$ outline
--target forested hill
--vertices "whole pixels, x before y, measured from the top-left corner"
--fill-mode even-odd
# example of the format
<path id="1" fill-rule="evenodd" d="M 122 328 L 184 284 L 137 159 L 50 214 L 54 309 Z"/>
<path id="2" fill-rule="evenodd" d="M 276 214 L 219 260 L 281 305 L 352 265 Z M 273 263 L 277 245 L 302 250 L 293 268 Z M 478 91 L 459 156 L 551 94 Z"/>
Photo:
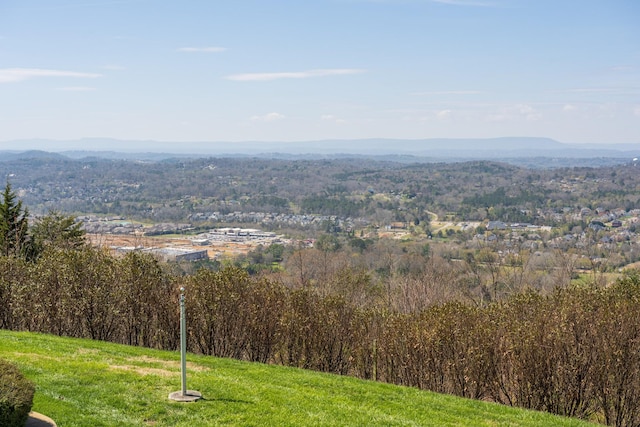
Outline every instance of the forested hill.
<path id="1" fill-rule="evenodd" d="M 573 208 L 631 209 L 637 207 L 640 176 L 635 162 L 603 167 L 566 167 L 550 169 L 533 169 L 489 161 L 473 161 L 453 163 L 405 163 L 376 161 L 367 159 L 299 160 L 227 158 L 172 159 L 159 162 L 147 162 L 95 158 L 72 159 L 56 154 L 38 152 L 0 162 L 0 173 L 7 178 L 32 213 L 45 212 L 51 208 L 70 213 L 98 213 L 151 218 L 155 220 L 183 220 L 198 213 L 215 212 L 261 212 L 295 214 L 320 214 L 359 218 L 378 223 L 393 221 L 419 222 L 427 219 L 427 210 L 443 215 L 452 214 L 462 220 L 502 219 L 506 215 L 510 221 L 535 222 L 537 209 L 559 210 Z"/>

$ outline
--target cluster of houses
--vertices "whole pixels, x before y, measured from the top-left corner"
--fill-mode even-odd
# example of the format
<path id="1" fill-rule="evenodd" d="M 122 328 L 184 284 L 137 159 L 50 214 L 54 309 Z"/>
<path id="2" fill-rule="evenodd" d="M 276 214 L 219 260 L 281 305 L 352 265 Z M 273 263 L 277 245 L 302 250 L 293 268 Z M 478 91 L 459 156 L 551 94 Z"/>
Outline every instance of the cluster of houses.
<path id="1" fill-rule="evenodd" d="M 508 242 L 518 242 L 518 246 L 536 250 L 544 246 L 562 249 L 570 248 L 585 249 L 595 244 L 602 247 L 613 248 L 623 243 L 628 246 L 640 243 L 640 237 L 636 232 L 636 226 L 640 221 L 640 209 L 634 209 L 627 211 L 623 209 L 595 209 L 583 208 L 577 211 L 567 207 L 562 213 L 554 212 L 552 219 L 555 223 L 566 224 L 580 222 L 582 226 L 575 226 L 563 233 L 557 233 L 560 229 L 547 226 L 539 226 L 526 223 L 508 223 L 501 221 L 489 221 L 486 225 L 487 233 L 475 235 L 474 240 L 485 242 L 490 241 L 504 240 Z M 556 233 L 550 233 L 553 229 Z"/>
<path id="2" fill-rule="evenodd" d="M 234 211 L 236 212 L 223 213 L 219 212 L 197 213 L 190 215 L 188 219 L 194 221 L 206 221 L 226 223 L 252 223 L 270 225 L 302 227 L 320 227 L 327 223 L 331 223 L 343 230 L 352 229 L 356 226 L 363 226 L 367 225 L 365 221 L 331 215 L 291 214 L 263 212 L 246 212 Z"/>

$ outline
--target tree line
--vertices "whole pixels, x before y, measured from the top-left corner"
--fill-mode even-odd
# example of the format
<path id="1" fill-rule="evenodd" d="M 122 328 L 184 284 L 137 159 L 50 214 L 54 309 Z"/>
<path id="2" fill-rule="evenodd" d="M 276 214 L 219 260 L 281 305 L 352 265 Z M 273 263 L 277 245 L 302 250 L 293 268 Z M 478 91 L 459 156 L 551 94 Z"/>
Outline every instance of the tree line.
<path id="1" fill-rule="evenodd" d="M 188 351 L 250 361 L 279 364 L 387 382 L 544 411 L 621 426 L 639 425 L 640 417 L 640 274 L 630 274 L 608 287 L 566 287 L 545 295 L 530 290 L 484 306 L 451 301 L 414 310 L 397 311 L 387 304 L 363 304 L 355 291 L 367 279 L 355 271 L 334 272 L 325 279 L 333 284 L 322 292 L 315 286 L 287 286 L 275 276 L 252 276 L 238 267 L 228 266 L 216 271 L 202 269 L 191 275 L 179 275 L 150 255 L 133 252 L 118 258 L 100 249 L 85 247 L 78 249 L 49 248 L 35 262 L 12 256 L 0 256 L 0 328 L 33 331 L 172 350 L 179 346 L 179 287 L 187 289 Z"/>

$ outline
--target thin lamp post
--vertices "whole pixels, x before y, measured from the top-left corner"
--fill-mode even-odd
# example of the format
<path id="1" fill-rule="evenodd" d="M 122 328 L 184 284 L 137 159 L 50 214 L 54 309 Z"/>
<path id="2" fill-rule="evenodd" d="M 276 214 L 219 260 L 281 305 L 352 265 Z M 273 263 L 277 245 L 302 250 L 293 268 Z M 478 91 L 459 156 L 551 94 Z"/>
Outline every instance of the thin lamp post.
<path id="1" fill-rule="evenodd" d="M 186 368 L 186 316 L 184 287 L 181 287 L 179 300 L 180 306 L 180 339 L 181 361 L 181 390 L 170 394 L 169 399 L 181 402 L 191 402 L 202 398 L 202 394 L 196 391 L 187 389 Z"/>
<path id="2" fill-rule="evenodd" d="M 180 287 L 181 292 L 180 297 L 180 323 L 181 345 L 181 375 L 182 395 L 187 396 L 186 362 L 186 325 L 185 302 L 184 287 Z"/>

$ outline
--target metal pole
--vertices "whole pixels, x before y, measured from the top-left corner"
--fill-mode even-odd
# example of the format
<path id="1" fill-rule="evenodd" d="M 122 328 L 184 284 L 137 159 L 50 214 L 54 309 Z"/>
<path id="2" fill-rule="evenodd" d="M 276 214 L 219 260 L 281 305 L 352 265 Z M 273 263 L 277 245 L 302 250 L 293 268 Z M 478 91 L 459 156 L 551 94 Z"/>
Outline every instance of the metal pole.
<path id="1" fill-rule="evenodd" d="M 181 361 L 181 381 L 182 389 L 179 391 L 173 392 L 169 394 L 169 399 L 180 402 L 193 402 L 202 398 L 202 394 L 200 392 L 193 390 L 187 390 L 186 377 L 186 326 L 185 303 L 185 288 L 181 286 L 179 299 L 180 309 L 180 339 Z"/>
<path id="2" fill-rule="evenodd" d="M 181 344 L 181 356 L 182 396 L 187 396 L 186 371 L 186 326 L 185 305 L 185 301 L 184 288 L 181 288 L 180 303 L 180 322 Z"/>

